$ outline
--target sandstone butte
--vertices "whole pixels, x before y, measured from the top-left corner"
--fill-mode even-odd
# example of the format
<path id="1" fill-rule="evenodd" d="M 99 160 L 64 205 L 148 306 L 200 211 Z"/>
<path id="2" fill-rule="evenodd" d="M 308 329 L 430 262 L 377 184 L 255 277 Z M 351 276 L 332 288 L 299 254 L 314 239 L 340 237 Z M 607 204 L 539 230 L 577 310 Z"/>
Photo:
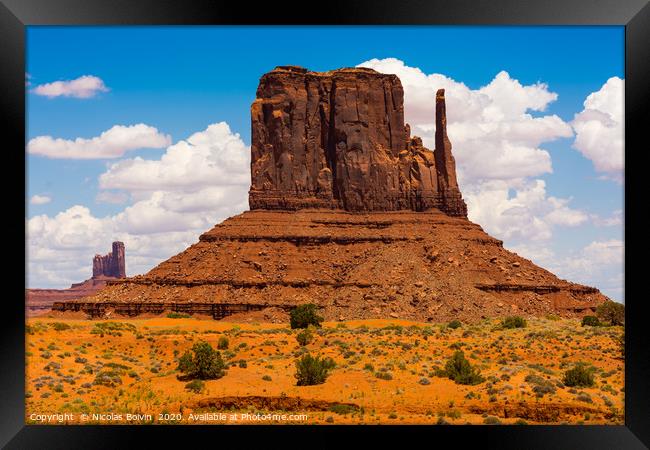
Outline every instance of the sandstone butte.
<path id="1" fill-rule="evenodd" d="M 504 315 L 543 316 L 551 313 L 570 318 L 588 313 L 608 299 L 594 288 L 565 281 L 503 247 L 502 242 L 488 235 L 479 225 L 467 220 L 467 209 L 458 186 L 451 143 L 447 135 L 444 89 L 437 92 L 435 150 L 426 149 L 404 121 L 403 89 L 398 76 L 379 73 L 371 69 L 349 68 L 317 73 L 296 66 L 281 66 L 262 76 L 251 109 L 252 124 L 250 210 L 230 218 L 201 235 L 197 243 L 142 275 L 108 282 L 106 287 L 87 298 L 54 304 L 55 311 L 84 311 L 95 318 L 111 310 L 119 314 L 161 313 L 166 310 L 213 315 L 216 320 L 235 313 L 278 307 L 287 310 L 304 303 L 316 303 L 327 320 L 394 318 L 440 322 L 456 318 L 467 322 Z"/>
<path id="2" fill-rule="evenodd" d="M 93 294 L 106 286 L 106 281 L 108 280 L 126 277 L 125 268 L 125 247 L 123 242 L 116 241 L 112 243 L 112 251 L 103 256 L 98 254 L 93 257 L 93 273 L 91 278 L 82 282 L 72 284 L 70 288 L 66 289 L 26 289 L 26 308 L 28 312 L 33 312 L 41 310 L 49 310 L 52 306 L 54 302 L 59 301 L 71 300 L 88 296 Z"/>

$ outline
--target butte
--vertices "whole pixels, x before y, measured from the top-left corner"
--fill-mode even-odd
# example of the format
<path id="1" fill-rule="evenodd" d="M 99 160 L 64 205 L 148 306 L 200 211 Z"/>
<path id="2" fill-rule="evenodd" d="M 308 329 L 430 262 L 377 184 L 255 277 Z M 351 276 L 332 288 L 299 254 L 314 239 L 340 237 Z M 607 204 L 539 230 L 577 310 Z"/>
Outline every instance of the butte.
<path id="1" fill-rule="evenodd" d="M 501 242 L 467 219 L 467 209 L 458 185 L 451 143 L 447 135 L 444 89 L 437 92 L 435 150 L 426 149 L 404 121 L 404 93 L 399 77 L 363 68 L 349 68 L 317 73 L 296 66 L 281 66 L 262 76 L 251 109 L 252 124 L 250 210 L 230 218 L 201 235 L 197 243 L 142 275 L 108 282 L 106 287 L 88 298 L 54 304 L 54 310 L 82 310 L 95 317 L 111 310 L 126 315 L 172 311 L 209 314 L 218 320 L 230 314 L 273 307 L 289 309 L 303 303 L 316 303 L 327 320 L 394 318 L 441 322 L 455 318 L 469 322 L 502 315 L 544 316 L 551 313 L 570 318 L 588 313 L 608 299 L 594 288 L 565 281 L 503 247 Z"/>
<path id="2" fill-rule="evenodd" d="M 123 242 L 116 241 L 112 243 L 112 251 L 105 255 L 96 254 L 93 259 L 93 273 L 91 278 L 81 282 L 72 284 L 68 289 L 26 289 L 26 312 L 31 313 L 50 310 L 55 302 L 60 302 L 66 300 L 71 300 L 88 296 L 93 294 L 106 286 L 106 281 L 126 277 L 125 268 L 125 247 Z"/>

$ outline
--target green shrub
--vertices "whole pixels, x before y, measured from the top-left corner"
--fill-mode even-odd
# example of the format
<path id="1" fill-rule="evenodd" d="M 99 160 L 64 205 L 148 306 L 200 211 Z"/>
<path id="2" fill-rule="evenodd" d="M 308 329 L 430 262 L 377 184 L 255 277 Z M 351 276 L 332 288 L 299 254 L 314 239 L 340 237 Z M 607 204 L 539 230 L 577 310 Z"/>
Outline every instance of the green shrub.
<path id="1" fill-rule="evenodd" d="M 195 393 L 199 393 L 203 391 L 205 385 L 204 381 L 197 379 L 191 381 L 185 385 L 185 389 L 186 389 Z"/>
<path id="2" fill-rule="evenodd" d="M 229 341 L 225 336 L 221 336 L 218 340 L 217 344 L 217 348 L 221 350 L 223 350 L 228 349 L 229 345 Z"/>
<path id="3" fill-rule="evenodd" d="M 582 326 L 590 326 L 594 327 L 601 326 L 601 324 L 597 316 L 584 316 L 582 320 Z"/>
<path id="4" fill-rule="evenodd" d="M 187 351 L 180 357 L 177 369 L 182 373 L 191 378 L 204 379 L 217 379 L 225 376 L 225 366 L 220 352 L 215 350 L 208 342 L 198 342 L 193 345 L 191 352 Z"/>
<path id="5" fill-rule="evenodd" d="M 484 379 L 481 375 L 478 368 L 472 367 L 468 360 L 465 357 L 463 351 L 457 351 L 447 360 L 444 372 L 446 376 L 454 381 L 458 384 L 469 385 L 474 385 L 482 383 Z"/>
<path id="6" fill-rule="evenodd" d="M 320 327 L 324 319 L 317 314 L 317 306 L 314 304 L 304 304 L 292 309 L 290 313 L 290 325 L 292 329 L 303 328 L 307 328 L 310 324 L 316 327 Z"/>
<path id="7" fill-rule="evenodd" d="M 556 391 L 556 386 L 549 380 L 545 379 L 538 375 L 534 374 L 530 374 L 525 377 L 525 381 L 533 385 L 533 391 L 537 397 L 542 397 L 546 394 L 554 394 Z"/>
<path id="8" fill-rule="evenodd" d="M 55 331 L 63 331 L 71 328 L 70 325 L 60 322 L 55 322 L 50 324 Z"/>
<path id="9" fill-rule="evenodd" d="M 329 407 L 328 410 L 335 413 L 340 415 L 344 415 L 356 412 L 360 409 L 358 407 L 354 405 L 344 404 L 336 404 Z"/>
<path id="10" fill-rule="evenodd" d="M 598 318 L 607 323 L 611 325 L 623 325 L 625 320 L 625 308 L 623 304 L 612 301 L 606 301 L 606 302 L 598 306 L 596 310 L 596 314 Z"/>
<path id="11" fill-rule="evenodd" d="M 594 379 L 592 371 L 582 364 L 579 364 L 574 367 L 568 370 L 564 373 L 563 381 L 564 385 L 571 387 L 588 387 L 594 385 Z"/>
<path id="12" fill-rule="evenodd" d="M 272 381 L 272 380 L 271 376 L 267 375 L 264 375 L 262 378 L 262 380 L 267 381 Z"/>
<path id="13" fill-rule="evenodd" d="M 450 321 L 447 326 L 452 329 L 456 329 L 460 327 L 462 325 L 460 321 L 456 319 L 455 319 L 451 321 Z"/>
<path id="14" fill-rule="evenodd" d="M 313 340 L 313 335 L 311 331 L 307 328 L 299 332 L 296 336 L 296 340 L 300 346 L 305 346 L 312 342 Z"/>
<path id="15" fill-rule="evenodd" d="M 525 319 L 519 316 L 510 316 L 503 319 L 501 326 L 505 329 L 524 328 L 528 325 Z"/>
<path id="16" fill-rule="evenodd" d="M 189 314 L 176 312 L 169 312 L 166 317 L 168 318 L 177 319 L 186 318 L 190 318 L 191 316 Z"/>
<path id="17" fill-rule="evenodd" d="M 579 392 L 575 398 L 577 399 L 575 400 L 581 401 L 587 403 L 593 403 L 593 401 L 591 397 L 588 393 L 583 392 Z"/>
<path id="18" fill-rule="evenodd" d="M 334 361 L 330 358 L 313 357 L 309 354 L 306 354 L 296 361 L 296 372 L 295 376 L 297 380 L 297 385 L 302 386 L 315 385 L 324 383 L 329 374 L 329 372 L 335 365 Z"/>
<path id="19" fill-rule="evenodd" d="M 379 371 L 375 373 L 375 377 L 380 379 L 387 380 L 392 380 L 393 378 L 392 374 L 390 372 L 386 371 Z"/>
<path id="20" fill-rule="evenodd" d="M 93 382 L 94 385 L 101 385 L 110 387 L 114 387 L 122 384 L 122 380 L 120 376 L 122 373 L 122 371 L 110 370 L 108 371 L 102 371 L 97 374 Z"/>

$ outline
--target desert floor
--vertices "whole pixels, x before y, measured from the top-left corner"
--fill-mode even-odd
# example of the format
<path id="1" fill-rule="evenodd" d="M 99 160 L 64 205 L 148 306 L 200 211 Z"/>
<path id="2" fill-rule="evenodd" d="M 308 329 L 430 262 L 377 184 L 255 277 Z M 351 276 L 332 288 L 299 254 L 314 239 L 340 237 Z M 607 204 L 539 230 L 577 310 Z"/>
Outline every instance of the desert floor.
<path id="1" fill-rule="evenodd" d="M 291 330 L 287 323 L 238 323 L 190 318 L 117 318 L 106 321 L 59 317 L 27 318 L 26 351 L 26 422 L 39 424 L 78 423 L 98 424 L 168 423 L 191 424 L 276 423 L 309 424 L 624 424 L 624 360 L 617 339 L 623 332 L 622 327 L 581 327 L 579 320 L 529 318 L 526 329 L 499 329 L 496 318 L 458 328 L 391 319 L 323 323 L 313 342 L 301 348 L 296 341 L 297 330 Z M 229 368 L 224 378 L 206 381 L 202 393 L 189 392 L 176 369 L 179 356 L 195 342 L 204 340 L 216 347 L 221 336 L 228 337 L 229 347 L 220 351 Z M 312 386 L 296 386 L 295 361 L 304 352 L 332 357 L 337 364 L 324 384 Z M 458 348 L 462 350 L 470 362 L 479 368 L 486 381 L 474 386 L 460 385 L 434 374 Z M 581 361 L 594 369 L 595 386 L 587 388 L 572 388 L 562 385 L 563 372 Z"/>

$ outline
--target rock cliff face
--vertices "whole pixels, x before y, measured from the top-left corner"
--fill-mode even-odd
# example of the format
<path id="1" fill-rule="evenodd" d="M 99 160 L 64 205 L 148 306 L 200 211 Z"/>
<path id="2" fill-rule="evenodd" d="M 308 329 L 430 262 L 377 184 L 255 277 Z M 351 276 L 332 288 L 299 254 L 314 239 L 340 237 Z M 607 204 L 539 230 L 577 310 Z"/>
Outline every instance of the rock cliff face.
<path id="1" fill-rule="evenodd" d="M 433 152 L 423 146 L 420 138 L 410 136 L 410 127 L 404 123 L 403 89 L 398 76 L 379 73 L 371 69 L 359 68 L 342 69 L 329 72 L 311 72 L 299 67 L 282 66 L 262 76 L 252 108 L 252 156 L 251 161 L 252 183 L 249 195 L 250 209 L 263 209 L 340 208 L 349 211 L 381 211 L 406 210 L 423 211 L 435 207 L 453 216 L 467 217 L 467 210 L 457 185 L 455 166 L 446 129 L 444 90 L 438 91 L 436 102 L 436 148 Z"/>
<path id="2" fill-rule="evenodd" d="M 110 252 L 106 255 L 102 256 L 98 254 L 93 258 L 93 278 L 97 278 L 103 276 L 117 278 L 123 278 L 126 276 L 125 269 L 125 247 L 123 242 L 116 241 L 112 243 L 112 252 Z"/>

